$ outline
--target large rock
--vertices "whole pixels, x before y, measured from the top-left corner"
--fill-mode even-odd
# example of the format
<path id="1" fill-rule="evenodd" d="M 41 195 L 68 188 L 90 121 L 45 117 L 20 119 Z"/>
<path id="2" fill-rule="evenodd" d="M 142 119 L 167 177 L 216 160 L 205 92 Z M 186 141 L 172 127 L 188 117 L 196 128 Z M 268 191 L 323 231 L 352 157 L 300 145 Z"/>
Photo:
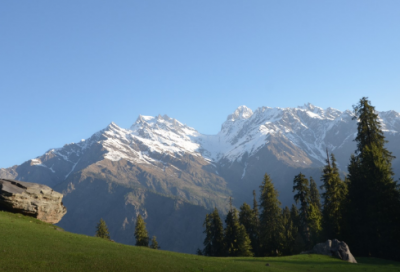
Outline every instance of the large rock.
<path id="1" fill-rule="evenodd" d="M 313 250 L 312 248 L 312 253 L 325 255 L 332 256 L 336 257 L 342 260 L 347 261 L 351 263 L 357 263 L 357 262 L 353 255 L 352 255 L 348 246 L 345 242 L 341 241 L 336 240 L 338 239 L 334 239 L 332 240 L 328 240 L 324 243 L 320 243 L 314 246 Z"/>
<path id="2" fill-rule="evenodd" d="M 67 211 L 62 202 L 63 195 L 54 191 L 49 187 L 44 185 L 7 179 L 0 179 L 0 210 L 4 210 L 34 217 L 45 222 L 54 224 L 59 222 L 66 213 Z"/>

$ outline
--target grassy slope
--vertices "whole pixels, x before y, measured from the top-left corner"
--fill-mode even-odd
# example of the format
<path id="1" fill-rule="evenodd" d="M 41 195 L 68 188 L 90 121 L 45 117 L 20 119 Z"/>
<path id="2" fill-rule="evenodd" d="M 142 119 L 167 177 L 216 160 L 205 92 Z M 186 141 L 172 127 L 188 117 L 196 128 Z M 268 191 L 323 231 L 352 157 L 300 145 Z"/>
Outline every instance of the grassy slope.
<path id="1" fill-rule="evenodd" d="M 400 271 L 400 263 L 384 261 L 382 260 L 357 258 L 360 264 L 351 264 L 325 256 L 317 255 L 300 255 L 276 258 L 212 258 L 130 246 L 114 243 L 98 238 L 64 232 L 57 227 L 29 217 L 4 212 L 0 212 L 0 271 L 146 271 L 257 271 L 338 271 L 342 272 L 349 271 Z M 268 268 L 265 263 L 271 264 Z"/>

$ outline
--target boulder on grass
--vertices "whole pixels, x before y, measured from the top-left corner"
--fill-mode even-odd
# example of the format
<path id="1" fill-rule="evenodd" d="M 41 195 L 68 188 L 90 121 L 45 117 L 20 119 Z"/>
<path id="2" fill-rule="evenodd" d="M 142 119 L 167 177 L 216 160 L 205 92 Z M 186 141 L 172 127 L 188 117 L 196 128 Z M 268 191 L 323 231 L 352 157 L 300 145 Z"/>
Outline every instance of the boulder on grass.
<path id="1" fill-rule="evenodd" d="M 18 213 L 34 217 L 42 221 L 54 224 L 59 222 L 66 213 L 67 211 L 62 202 L 63 195 L 57 192 L 53 191 L 50 187 L 40 184 L 19 181 L 7 179 L 0 179 L 0 210 L 3 210 L 11 212 Z"/>
<path id="2" fill-rule="evenodd" d="M 352 263 L 357 263 L 357 262 L 353 255 L 352 255 L 348 246 L 345 242 L 341 241 L 336 240 L 338 239 L 334 239 L 332 240 L 328 240 L 324 243 L 320 243 L 315 245 L 313 249 L 312 248 L 311 253 L 333 256 L 345 261 Z"/>

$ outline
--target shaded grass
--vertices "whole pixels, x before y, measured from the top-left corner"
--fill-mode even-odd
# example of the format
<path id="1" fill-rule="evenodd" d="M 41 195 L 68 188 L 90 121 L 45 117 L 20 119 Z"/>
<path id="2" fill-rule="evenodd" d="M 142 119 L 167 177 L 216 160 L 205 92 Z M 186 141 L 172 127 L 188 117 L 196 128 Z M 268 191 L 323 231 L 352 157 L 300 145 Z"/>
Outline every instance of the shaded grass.
<path id="1" fill-rule="evenodd" d="M 319 255 L 297 255 L 284 257 L 250 258 L 213 258 L 131 246 L 111 242 L 99 238 L 65 232 L 60 228 L 29 217 L 0 211 L 0 271 L 147 271 L 240 271 L 338 271 L 342 272 L 349 271 L 400 271 L 400 263 L 387 261 L 378 259 L 356 258 L 359 264 L 350 264 L 330 257 Z M 271 266 L 266 266 L 267 262 Z"/>

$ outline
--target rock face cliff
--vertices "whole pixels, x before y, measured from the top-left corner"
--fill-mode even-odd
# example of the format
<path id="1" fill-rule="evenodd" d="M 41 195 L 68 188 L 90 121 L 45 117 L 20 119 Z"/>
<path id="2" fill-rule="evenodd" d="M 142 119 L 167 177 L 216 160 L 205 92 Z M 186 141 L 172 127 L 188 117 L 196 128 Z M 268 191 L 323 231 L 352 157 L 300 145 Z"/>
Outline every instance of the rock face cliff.
<path id="1" fill-rule="evenodd" d="M 45 222 L 55 224 L 59 222 L 66 213 L 67 211 L 62 202 L 63 195 L 44 185 L 40 184 L 4 179 L 0 179 L 0 209 L 8 211 L 22 214 L 34 217 Z"/>

